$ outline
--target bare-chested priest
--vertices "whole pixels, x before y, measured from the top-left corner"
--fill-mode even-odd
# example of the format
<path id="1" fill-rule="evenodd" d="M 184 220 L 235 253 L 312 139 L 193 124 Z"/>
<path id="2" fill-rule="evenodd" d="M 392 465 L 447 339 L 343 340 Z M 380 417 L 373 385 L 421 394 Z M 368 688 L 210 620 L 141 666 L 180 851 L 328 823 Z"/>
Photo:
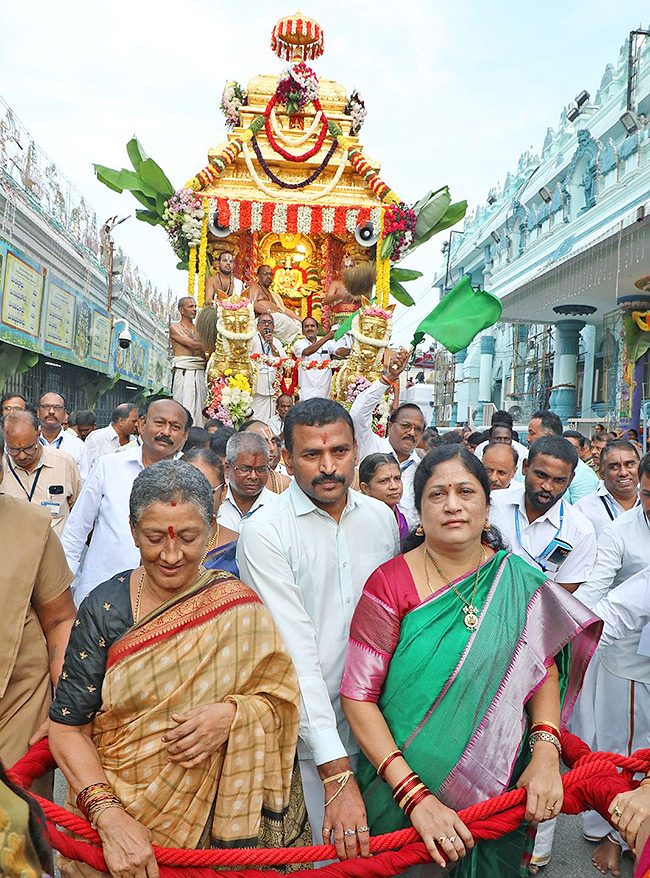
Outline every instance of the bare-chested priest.
<path id="1" fill-rule="evenodd" d="M 242 282 L 234 275 L 234 256 L 232 251 L 224 250 L 219 254 L 215 272 L 214 265 L 205 282 L 205 301 L 196 321 L 196 330 L 204 350 L 208 355 L 214 352 L 216 337 L 217 309 L 218 299 L 224 296 L 241 295 L 243 286 Z"/>
<path id="2" fill-rule="evenodd" d="M 170 325 L 170 338 L 173 352 L 172 367 L 172 397 L 190 411 L 195 425 L 199 426 L 203 424 L 202 410 L 205 404 L 206 394 L 205 368 L 206 364 L 204 348 L 199 338 L 194 324 L 197 308 L 195 300 L 190 296 L 179 299 L 178 306 L 180 321 Z"/>
<path id="3" fill-rule="evenodd" d="M 287 343 L 293 340 L 301 330 L 301 324 L 296 315 L 282 304 L 281 298 L 273 293 L 270 288 L 273 281 L 273 269 L 268 265 L 263 264 L 257 268 L 257 281 L 252 284 L 248 291 L 248 295 L 253 303 L 256 316 L 266 313 L 271 313 L 274 320 L 274 334 L 281 341 Z"/>

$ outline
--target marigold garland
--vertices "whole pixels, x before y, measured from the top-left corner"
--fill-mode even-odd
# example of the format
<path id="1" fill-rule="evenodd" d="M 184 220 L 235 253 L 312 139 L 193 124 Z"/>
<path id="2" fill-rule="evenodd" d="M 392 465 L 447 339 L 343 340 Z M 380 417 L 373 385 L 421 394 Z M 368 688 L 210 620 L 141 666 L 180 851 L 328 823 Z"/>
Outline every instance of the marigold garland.
<path id="1" fill-rule="evenodd" d="M 194 298 L 195 286 L 196 262 L 197 250 L 196 245 L 190 246 L 188 269 L 188 296 Z"/>
<path id="2" fill-rule="evenodd" d="M 208 199 L 204 198 L 204 214 L 198 258 L 198 273 L 199 271 L 197 300 L 199 309 L 204 306 L 207 256 L 207 239 L 209 212 L 208 205 Z"/>
<path id="3" fill-rule="evenodd" d="M 380 240 L 377 245 L 376 278 L 376 299 L 378 306 L 384 309 L 389 305 L 390 284 L 390 257 L 381 258 L 381 245 L 387 234 L 386 221 L 386 211 L 382 211 Z"/>

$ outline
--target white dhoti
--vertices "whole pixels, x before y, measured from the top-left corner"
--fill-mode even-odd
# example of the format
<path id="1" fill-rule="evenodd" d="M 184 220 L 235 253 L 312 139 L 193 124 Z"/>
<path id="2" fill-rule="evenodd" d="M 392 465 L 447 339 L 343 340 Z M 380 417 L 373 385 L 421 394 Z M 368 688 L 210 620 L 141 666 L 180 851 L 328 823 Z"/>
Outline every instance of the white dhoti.
<path id="1" fill-rule="evenodd" d="M 202 412 L 205 405 L 207 392 L 205 376 L 205 362 L 203 358 L 187 356 L 179 356 L 172 359 L 172 393 L 173 399 L 188 409 L 192 416 L 194 425 L 203 426 L 204 420 Z"/>
<path id="2" fill-rule="evenodd" d="M 276 412 L 276 400 L 275 396 L 269 396 L 256 393 L 252 395 L 253 419 L 262 421 L 268 425 L 273 416 Z"/>
<path id="3" fill-rule="evenodd" d="M 301 323 L 297 318 L 293 319 L 282 312 L 273 312 L 272 314 L 274 321 L 274 334 L 282 343 L 287 343 L 293 340 L 301 331 Z"/>
<path id="4" fill-rule="evenodd" d="M 594 750 L 612 752 L 629 755 L 638 749 L 648 747 L 650 740 L 650 684 L 636 681 L 614 675 L 600 661 L 601 650 L 597 649 L 586 673 L 581 692 L 572 713 L 569 728 Z M 627 846 L 619 834 L 598 812 L 588 811 L 583 816 L 583 833 L 591 840 L 607 836 L 627 850 Z"/>

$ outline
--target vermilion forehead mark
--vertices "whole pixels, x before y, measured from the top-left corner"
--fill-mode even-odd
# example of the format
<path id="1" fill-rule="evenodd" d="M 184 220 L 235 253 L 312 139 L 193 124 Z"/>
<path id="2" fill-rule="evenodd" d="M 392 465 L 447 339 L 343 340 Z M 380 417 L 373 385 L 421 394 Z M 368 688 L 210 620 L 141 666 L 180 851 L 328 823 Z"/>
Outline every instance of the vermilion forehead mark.
<path id="1" fill-rule="evenodd" d="M 172 501 L 171 504 L 172 507 L 175 507 L 177 505 L 175 501 Z"/>
<path id="2" fill-rule="evenodd" d="M 326 445 L 327 441 L 327 437 L 326 435 L 322 435 L 322 441 L 323 445 Z"/>
<path id="3" fill-rule="evenodd" d="M 175 533 L 172 525 L 168 526 L 168 531 L 170 538 L 174 539 L 175 537 Z"/>

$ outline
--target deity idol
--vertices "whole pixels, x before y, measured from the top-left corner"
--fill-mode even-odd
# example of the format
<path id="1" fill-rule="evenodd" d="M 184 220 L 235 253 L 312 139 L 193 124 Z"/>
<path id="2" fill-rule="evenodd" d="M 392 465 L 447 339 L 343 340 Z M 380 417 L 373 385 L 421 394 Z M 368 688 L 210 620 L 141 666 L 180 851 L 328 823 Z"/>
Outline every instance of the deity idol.
<path id="1" fill-rule="evenodd" d="M 346 400 L 347 387 L 360 376 L 373 383 L 381 374 L 384 351 L 388 346 L 391 334 L 393 305 L 389 305 L 386 309 L 376 307 L 364 296 L 361 301 L 362 308 L 353 319 L 350 333 L 354 339 L 350 354 L 336 376 L 331 396 L 341 402 Z"/>
<path id="2" fill-rule="evenodd" d="M 251 301 L 236 294 L 230 297 L 218 290 L 219 301 L 217 307 L 216 339 L 214 351 L 207 364 L 207 377 L 209 386 L 215 379 L 221 378 L 229 369 L 234 374 L 240 373 L 246 377 L 251 385 L 253 384 L 254 372 L 250 357 L 252 340 L 256 332 L 254 308 Z"/>

